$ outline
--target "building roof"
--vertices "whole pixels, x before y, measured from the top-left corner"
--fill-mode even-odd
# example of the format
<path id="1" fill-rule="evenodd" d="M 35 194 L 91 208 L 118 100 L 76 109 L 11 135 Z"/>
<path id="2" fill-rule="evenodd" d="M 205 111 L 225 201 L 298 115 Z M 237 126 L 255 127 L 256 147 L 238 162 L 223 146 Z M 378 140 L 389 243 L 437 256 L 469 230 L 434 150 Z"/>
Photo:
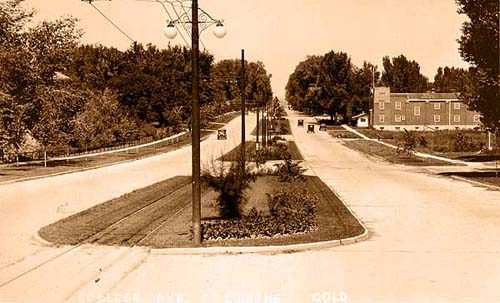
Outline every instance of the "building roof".
<path id="1" fill-rule="evenodd" d="M 368 116 L 368 113 L 362 113 L 351 117 L 352 119 L 356 119 L 364 116 Z"/>
<path id="2" fill-rule="evenodd" d="M 391 96 L 398 97 L 404 97 L 408 99 L 420 99 L 424 100 L 441 99 L 439 100 L 448 99 L 446 100 L 453 99 L 458 99 L 459 94 L 457 93 L 434 93 L 430 92 L 432 93 L 391 93 Z"/>

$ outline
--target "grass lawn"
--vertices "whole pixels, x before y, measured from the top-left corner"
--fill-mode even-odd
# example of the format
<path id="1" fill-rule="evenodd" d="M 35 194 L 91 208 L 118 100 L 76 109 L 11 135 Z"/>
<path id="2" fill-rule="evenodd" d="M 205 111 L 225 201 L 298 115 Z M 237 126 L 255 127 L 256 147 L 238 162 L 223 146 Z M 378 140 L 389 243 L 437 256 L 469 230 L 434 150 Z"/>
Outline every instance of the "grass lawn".
<path id="1" fill-rule="evenodd" d="M 487 161 L 489 157 L 484 153 L 478 154 L 487 144 L 487 133 L 479 131 L 469 130 L 440 130 L 438 131 L 429 131 L 423 132 L 411 131 L 417 136 L 417 142 L 416 151 L 433 154 L 453 159 L 457 159 L 474 162 Z M 374 139 L 378 139 L 391 144 L 396 145 L 400 142 L 404 142 L 404 131 L 387 131 L 361 128 L 355 129 L 370 138 Z M 464 142 L 457 142 L 457 136 L 461 131 L 467 139 L 469 147 L 464 148 Z M 426 146 L 423 146 L 420 142 L 422 137 L 425 137 Z M 465 150 L 459 150 L 463 148 Z"/>
<path id="2" fill-rule="evenodd" d="M 179 142 L 171 143 L 165 142 L 142 148 L 129 150 L 128 152 L 118 152 L 97 156 L 90 156 L 87 158 L 83 158 L 68 160 L 52 160 L 47 162 L 47 167 L 44 167 L 43 163 L 30 163 L 17 165 L 15 164 L 8 164 L 0 165 L 0 182 L 35 177 L 40 177 L 53 174 L 76 171 L 98 167 L 126 161 L 134 160 L 168 152 L 191 144 L 191 136 L 183 136 Z M 201 133 L 202 140 L 204 140 L 214 131 L 206 131 L 202 130 Z"/>
<path id="3" fill-rule="evenodd" d="M 500 187 L 500 171 L 496 172 L 495 170 L 488 170 L 488 171 L 466 172 L 460 172 L 442 173 L 442 175 L 453 176 L 457 176 L 472 180 L 473 181 L 479 182 Z"/>
<path id="4" fill-rule="evenodd" d="M 352 132 L 346 130 L 342 128 L 340 129 L 331 129 L 333 130 L 328 129 L 328 134 L 335 138 L 350 139 L 357 139 L 362 138 Z"/>
<path id="5" fill-rule="evenodd" d="M 415 156 L 409 156 L 403 153 L 399 154 L 397 153 L 396 149 L 394 149 L 376 142 L 365 140 L 358 140 L 354 141 L 348 141 L 344 142 L 344 145 L 354 150 L 356 150 L 368 155 L 376 157 L 392 163 L 399 164 L 409 165 L 414 166 L 443 166 L 455 165 L 450 163 L 433 159 L 424 158 Z"/>
<path id="6" fill-rule="evenodd" d="M 219 158 L 224 161 L 237 161 L 240 154 L 241 144 Z M 295 142 L 296 141 L 288 141 L 288 151 L 291 155 L 293 160 L 303 160 L 303 158 Z M 255 161 L 256 142 L 252 141 L 246 141 L 246 150 L 247 160 L 251 161 Z M 284 160 L 277 158 L 275 159 L 268 159 L 271 160 Z"/>
<path id="7" fill-rule="evenodd" d="M 290 135 L 290 123 L 288 119 L 283 119 L 281 120 L 275 120 L 274 123 L 274 133 L 269 127 L 268 131 L 272 132 L 275 135 Z M 263 134 L 262 133 L 262 120 L 259 120 L 259 135 Z M 257 131 L 257 127 L 256 127 L 252 130 L 251 135 L 256 135 Z M 270 125 L 267 126 L 270 127 Z"/>
<path id="8" fill-rule="evenodd" d="M 141 189 L 104 203 L 103 203 L 44 227 L 39 232 L 40 236 L 46 240 L 58 244 L 98 243 L 104 245 L 119 245 L 123 246 L 142 245 L 159 248 L 170 247 L 187 247 L 192 246 L 190 235 L 191 213 L 191 194 L 190 177 L 176 177 Z M 330 189 L 318 177 L 306 176 L 306 182 L 309 190 L 318 197 L 317 218 L 318 230 L 309 233 L 286 236 L 222 241 L 208 241 L 203 243 L 204 246 L 219 246 L 274 245 L 300 243 L 340 239 L 355 236 L 363 233 L 364 229 L 346 207 Z M 271 193 L 275 187 L 280 185 L 275 176 L 265 176 L 250 187 L 246 193 L 248 200 L 246 208 L 256 207 L 265 211 L 266 205 L 266 193 Z M 208 189 L 204 189 L 202 196 L 202 216 L 204 220 L 213 219 L 214 197 Z"/>

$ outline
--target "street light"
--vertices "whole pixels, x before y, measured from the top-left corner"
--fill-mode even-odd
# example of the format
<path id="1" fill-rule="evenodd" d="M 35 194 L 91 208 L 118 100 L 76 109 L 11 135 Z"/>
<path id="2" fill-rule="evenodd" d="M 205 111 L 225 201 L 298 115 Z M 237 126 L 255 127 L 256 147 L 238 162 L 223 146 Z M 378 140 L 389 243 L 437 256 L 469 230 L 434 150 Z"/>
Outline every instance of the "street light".
<path id="1" fill-rule="evenodd" d="M 192 51 L 192 150 L 192 220 L 193 238 L 195 245 L 200 245 L 202 240 L 201 229 L 201 190 L 200 175 L 201 171 L 200 166 L 201 159 L 200 152 L 200 108 L 199 101 L 200 97 L 199 86 L 200 77 L 199 72 L 200 67 L 199 62 L 199 34 L 211 26 L 215 24 L 214 35 L 218 38 L 222 38 L 226 35 L 226 31 L 223 25 L 223 21 L 214 19 L 206 12 L 198 7 L 198 0 L 192 0 L 191 14 L 191 19 L 186 11 L 175 20 L 170 20 L 167 25 L 164 32 L 167 38 L 172 39 L 176 37 L 177 33 L 174 24 L 179 23 L 191 25 Z"/>
<path id="2" fill-rule="evenodd" d="M 178 33 L 173 22 L 170 21 L 164 29 L 164 35 L 169 39 L 175 39 Z"/>

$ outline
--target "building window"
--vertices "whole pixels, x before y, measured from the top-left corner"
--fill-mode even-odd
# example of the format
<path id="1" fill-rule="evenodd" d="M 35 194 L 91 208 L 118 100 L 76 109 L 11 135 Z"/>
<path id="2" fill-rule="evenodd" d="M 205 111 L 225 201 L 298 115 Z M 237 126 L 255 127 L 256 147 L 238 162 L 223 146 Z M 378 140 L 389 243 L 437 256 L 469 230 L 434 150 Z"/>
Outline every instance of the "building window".
<path id="1" fill-rule="evenodd" d="M 395 109 L 397 110 L 401 110 L 401 102 L 395 102 Z"/>
<path id="2" fill-rule="evenodd" d="M 402 120 L 402 116 L 400 115 L 395 115 L 395 122 L 401 122 Z"/>
<path id="3" fill-rule="evenodd" d="M 434 103 L 434 109 L 436 110 L 440 110 L 441 108 L 441 104 L 439 103 Z"/>
<path id="4" fill-rule="evenodd" d="M 434 121 L 435 123 L 439 123 L 440 121 L 440 115 L 434 115 Z"/>
<path id="5" fill-rule="evenodd" d="M 455 102 L 453 103 L 453 107 L 455 110 L 459 110 L 460 109 L 460 105 L 461 105 L 459 102 Z"/>
<path id="6" fill-rule="evenodd" d="M 379 108 L 380 110 L 384 110 L 385 104 L 384 102 L 379 102 Z"/>
<path id="7" fill-rule="evenodd" d="M 366 122 L 366 118 L 362 118 L 361 117 L 360 122 Z"/>
<path id="8" fill-rule="evenodd" d="M 415 106 L 414 109 L 414 115 L 416 116 L 420 116 L 420 106 Z"/>
<path id="9" fill-rule="evenodd" d="M 480 121 L 480 115 L 474 115 L 473 120 L 475 123 L 479 123 Z"/>
<path id="10" fill-rule="evenodd" d="M 454 115 L 454 122 L 458 123 L 459 121 L 460 123 L 460 115 Z"/>
<path id="11" fill-rule="evenodd" d="M 401 117 L 403 122 L 404 120 L 405 122 L 405 115 L 403 115 Z"/>
<path id="12" fill-rule="evenodd" d="M 384 123 L 385 121 L 385 115 L 379 115 L 379 122 Z"/>

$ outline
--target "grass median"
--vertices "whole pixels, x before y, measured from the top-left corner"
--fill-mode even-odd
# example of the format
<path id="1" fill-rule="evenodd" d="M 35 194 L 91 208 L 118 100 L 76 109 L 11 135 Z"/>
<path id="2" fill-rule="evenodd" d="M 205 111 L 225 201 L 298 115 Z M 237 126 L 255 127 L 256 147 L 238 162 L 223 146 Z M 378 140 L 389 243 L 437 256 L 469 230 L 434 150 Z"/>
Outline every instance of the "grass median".
<path id="1" fill-rule="evenodd" d="M 102 245 L 115 245 L 126 246 L 141 245 L 158 248 L 179 247 L 192 247 L 190 227 L 191 223 L 191 194 L 190 177 L 179 176 L 135 191 L 73 215 L 42 228 L 38 233 L 42 238 L 52 243 L 73 245 L 81 243 L 96 243 Z M 282 235 L 274 237 L 263 237 L 244 239 L 233 239 L 221 241 L 204 241 L 203 246 L 258 246 L 296 244 L 341 239 L 363 234 L 364 229 L 357 220 L 329 187 L 317 177 L 306 176 L 305 181 L 308 188 L 317 198 L 318 202 L 316 214 L 317 229 L 311 232 L 291 235 Z M 280 182 L 275 176 L 263 176 L 246 191 L 248 209 L 255 207 L 265 212 L 266 198 Z M 218 220 L 214 202 L 216 198 L 214 192 L 205 187 L 202 194 L 202 221 Z"/>

